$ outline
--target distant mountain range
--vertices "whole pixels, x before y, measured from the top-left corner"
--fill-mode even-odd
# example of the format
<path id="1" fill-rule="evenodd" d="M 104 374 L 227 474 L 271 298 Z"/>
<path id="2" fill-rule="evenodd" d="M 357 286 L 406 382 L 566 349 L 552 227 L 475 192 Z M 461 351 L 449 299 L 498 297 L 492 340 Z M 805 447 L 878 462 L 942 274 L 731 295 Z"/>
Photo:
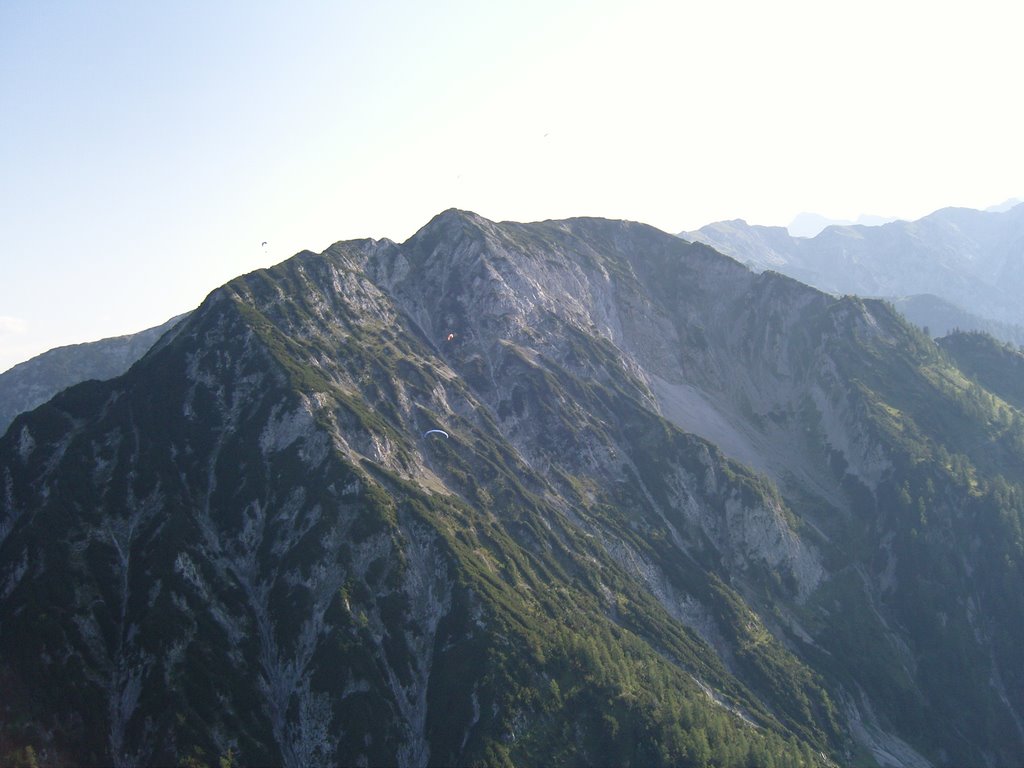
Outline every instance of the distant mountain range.
<path id="1" fill-rule="evenodd" d="M 351 240 L 236 279 L 218 289 L 121 376 L 72 386 L 14 421 L 0 439 L 0 760 L 6 764 L 143 765 L 709 765 L 1012 765 L 1024 751 L 1024 354 L 980 334 L 955 334 L 937 345 L 885 302 L 824 293 L 771 270 L 757 273 L 713 249 L 631 222 L 585 219 L 518 224 L 453 210 L 438 215 L 406 242 Z"/>
<path id="2" fill-rule="evenodd" d="M 813 237 L 829 226 L 836 225 L 855 225 L 875 226 L 894 221 L 896 218 L 871 215 L 860 215 L 856 221 L 829 218 L 815 213 L 805 212 L 797 215 L 787 227 L 788 233 L 795 237 Z"/>
<path id="3" fill-rule="evenodd" d="M 793 237 L 784 228 L 749 225 L 741 220 L 722 221 L 679 235 L 685 239 L 706 243 L 757 270 L 772 269 L 831 293 L 881 297 L 898 302 L 917 323 L 930 326 L 932 333 L 940 336 L 954 327 L 989 331 L 1001 339 L 1018 343 L 1024 336 L 1024 268 L 1024 204 L 1003 210 L 981 211 L 959 208 L 946 208 L 914 222 L 898 221 L 878 226 L 830 226 L 813 238 Z"/>
<path id="4" fill-rule="evenodd" d="M 1010 198 L 1002 203 L 988 207 L 985 210 L 989 212 L 1002 212 L 1007 211 L 1021 204 L 1023 201 L 1017 198 Z"/>
<path id="5" fill-rule="evenodd" d="M 0 375 L 0 433 L 4 432 L 15 416 L 47 401 L 63 389 L 89 379 L 108 379 L 122 374 L 147 351 L 164 333 L 186 317 L 187 313 L 171 319 L 161 325 L 137 333 L 90 342 L 55 348 L 11 368 Z"/>
<path id="6" fill-rule="evenodd" d="M 979 332 L 988 334 L 999 340 L 1024 347 L 1024 327 L 985 318 L 967 311 L 949 301 L 930 294 L 916 295 L 889 299 L 902 314 L 935 338 L 940 338 L 954 331 Z"/>
<path id="7" fill-rule="evenodd" d="M 795 237 L 814 237 L 827 227 L 835 225 L 845 226 L 850 225 L 878 226 L 898 220 L 894 217 L 889 217 L 867 214 L 862 214 L 855 220 L 830 218 L 813 212 L 803 212 L 794 217 L 787 227 L 789 234 Z M 1001 203 L 988 207 L 984 211 L 993 212 L 1001 212 L 1006 211 L 1024 202 L 1016 198 L 1011 198 Z"/>

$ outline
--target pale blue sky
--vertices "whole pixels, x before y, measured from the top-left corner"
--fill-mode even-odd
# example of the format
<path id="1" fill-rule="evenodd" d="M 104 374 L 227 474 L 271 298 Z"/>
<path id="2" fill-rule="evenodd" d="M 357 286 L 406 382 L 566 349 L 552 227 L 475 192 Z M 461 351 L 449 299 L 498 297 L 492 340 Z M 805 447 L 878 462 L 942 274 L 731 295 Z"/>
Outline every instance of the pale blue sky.
<path id="1" fill-rule="evenodd" d="M 912 219 L 946 205 L 985 207 L 1024 193 L 1016 7 L 1011 2 L 800 2 L 418 2 L 158 3 L 1 0 L 0 13 L 0 371 L 50 347 L 141 330 L 197 305 L 208 292 L 235 275 L 282 260 L 302 248 L 319 251 L 336 240 L 370 236 L 404 240 L 439 211 L 456 205 L 494 219 L 532 220 L 588 214 L 642 220 L 674 233 L 727 217 L 783 226 L 802 210 L 851 219 L 864 212 Z"/>

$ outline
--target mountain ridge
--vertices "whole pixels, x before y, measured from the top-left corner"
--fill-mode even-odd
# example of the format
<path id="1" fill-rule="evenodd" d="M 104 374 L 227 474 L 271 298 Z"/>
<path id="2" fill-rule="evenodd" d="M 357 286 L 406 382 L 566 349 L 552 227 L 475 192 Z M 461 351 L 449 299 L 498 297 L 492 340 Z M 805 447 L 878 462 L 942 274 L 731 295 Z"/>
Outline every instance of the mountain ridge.
<path id="1" fill-rule="evenodd" d="M 4 432 L 16 415 L 42 404 L 67 387 L 88 379 L 107 379 L 123 373 L 137 360 L 166 332 L 183 320 L 189 313 L 183 313 L 158 326 L 135 333 L 89 342 L 54 348 L 21 363 L 0 374 L 0 433 Z"/>
<path id="2" fill-rule="evenodd" d="M 244 762 L 378 764 L 552 762 L 785 764 L 1002 762 L 1024 743 L 1014 627 L 1023 615 L 1015 568 L 1021 490 L 999 478 L 1024 464 L 1017 405 L 970 381 L 942 351 L 883 302 L 831 296 L 777 273 L 754 273 L 710 248 L 634 223 L 585 218 L 516 225 L 450 209 L 405 241 L 350 240 L 238 278 L 211 293 L 203 305 L 118 380 L 80 384 L 15 421 L 0 441 L 0 676 L 12 683 L 0 753 L 29 744 L 52 762 L 171 762 L 234 750 Z"/>
<path id="3" fill-rule="evenodd" d="M 1015 297 L 1019 292 L 1017 263 L 1024 244 L 1024 204 L 1002 211 L 979 211 L 955 207 L 945 208 L 912 222 L 898 221 L 871 227 L 853 225 L 828 227 L 813 238 L 791 237 L 784 229 L 748 225 L 740 220 L 716 223 L 680 236 L 708 243 L 758 269 L 768 268 L 782 271 L 806 283 L 832 293 L 845 293 L 894 299 L 930 293 L 991 322 L 1024 327 L 1024 318 Z"/>

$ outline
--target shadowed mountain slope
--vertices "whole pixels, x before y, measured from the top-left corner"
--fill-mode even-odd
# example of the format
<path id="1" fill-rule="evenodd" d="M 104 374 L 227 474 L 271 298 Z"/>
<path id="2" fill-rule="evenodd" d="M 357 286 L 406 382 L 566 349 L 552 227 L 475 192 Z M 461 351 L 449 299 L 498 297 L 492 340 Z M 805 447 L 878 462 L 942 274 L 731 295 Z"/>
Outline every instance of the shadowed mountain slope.
<path id="1" fill-rule="evenodd" d="M 63 389 L 89 379 L 108 379 L 122 374 L 150 348 L 164 334 L 184 318 L 184 313 L 159 326 L 133 334 L 53 349 L 15 366 L 0 374 L 0 433 L 4 432 L 17 414 L 30 410 L 47 401 Z"/>

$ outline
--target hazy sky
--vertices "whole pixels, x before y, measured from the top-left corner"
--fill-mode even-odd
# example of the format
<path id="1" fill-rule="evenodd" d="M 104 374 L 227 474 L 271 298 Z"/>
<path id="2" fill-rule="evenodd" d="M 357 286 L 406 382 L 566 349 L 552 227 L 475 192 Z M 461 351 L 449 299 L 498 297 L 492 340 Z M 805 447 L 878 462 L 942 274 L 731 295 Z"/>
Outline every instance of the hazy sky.
<path id="1" fill-rule="evenodd" d="M 197 305 L 209 291 L 236 275 L 280 261 L 304 247 L 318 252 L 337 240 L 368 236 L 403 241 L 439 211 L 458 206 L 494 219 L 527 221 L 581 215 L 637 219 L 674 233 L 728 217 L 783 226 L 802 210 L 850 220 L 863 212 L 912 219 L 949 204 L 983 208 L 1024 194 L 1018 11 L 1013 2 L 793 2 L 443 2 L 79 2 L 4 0 L 0 3 L 0 371 L 54 346 L 142 330 Z"/>

